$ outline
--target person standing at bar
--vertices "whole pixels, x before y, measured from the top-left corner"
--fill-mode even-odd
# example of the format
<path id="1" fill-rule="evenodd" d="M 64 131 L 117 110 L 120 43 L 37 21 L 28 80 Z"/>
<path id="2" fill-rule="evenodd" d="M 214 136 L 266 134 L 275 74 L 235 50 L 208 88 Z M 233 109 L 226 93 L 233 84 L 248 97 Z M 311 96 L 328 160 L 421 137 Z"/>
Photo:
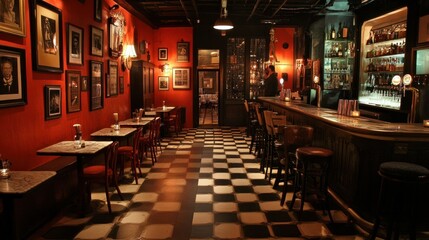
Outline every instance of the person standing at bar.
<path id="1" fill-rule="evenodd" d="M 267 77 L 266 77 L 264 82 L 265 88 L 264 96 L 276 96 L 278 92 L 278 86 L 277 73 L 275 72 L 275 68 L 273 65 L 269 65 L 267 68 Z"/>

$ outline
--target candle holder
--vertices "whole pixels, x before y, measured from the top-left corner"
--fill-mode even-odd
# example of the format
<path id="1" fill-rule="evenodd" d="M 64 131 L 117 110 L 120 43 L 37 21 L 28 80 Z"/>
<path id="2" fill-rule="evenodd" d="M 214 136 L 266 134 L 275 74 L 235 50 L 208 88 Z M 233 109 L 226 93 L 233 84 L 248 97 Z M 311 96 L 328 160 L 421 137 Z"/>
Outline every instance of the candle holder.
<path id="1" fill-rule="evenodd" d="M 119 113 L 113 113 L 114 122 L 113 129 L 117 131 L 118 130 L 120 129 L 118 114 Z"/>
<path id="2" fill-rule="evenodd" d="M 9 171 L 11 164 L 9 160 L 5 159 L 6 160 L 0 159 L 0 179 L 6 179 L 10 177 L 10 173 Z"/>
<path id="3" fill-rule="evenodd" d="M 429 120 L 423 120 L 423 126 L 425 127 L 429 127 Z"/>
<path id="4" fill-rule="evenodd" d="M 81 125 L 79 124 L 74 124 L 73 126 L 75 130 L 74 141 L 74 147 L 77 148 L 81 148 L 82 146 L 82 136 Z"/>

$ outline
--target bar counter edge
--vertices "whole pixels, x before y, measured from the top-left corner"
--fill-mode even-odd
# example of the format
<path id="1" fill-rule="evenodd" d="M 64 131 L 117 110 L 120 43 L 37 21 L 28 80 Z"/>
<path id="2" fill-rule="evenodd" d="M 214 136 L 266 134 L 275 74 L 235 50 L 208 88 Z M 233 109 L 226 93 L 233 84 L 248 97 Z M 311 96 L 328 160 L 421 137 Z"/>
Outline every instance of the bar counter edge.
<path id="1" fill-rule="evenodd" d="M 372 227 L 380 183 L 380 178 L 377 173 L 380 163 L 388 161 L 401 161 L 417 163 L 429 168 L 429 128 L 425 128 L 422 124 L 393 123 L 362 117 L 339 116 L 335 110 L 317 107 L 298 101 L 285 102 L 273 97 L 261 97 L 257 99 L 268 109 L 286 115 L 288 124 L 307 125 L 314 127 L 314 136 L 313 145 L 332 149 L 335 153 L 331 163 L 329 179 L 329 192 L 331 196 L 357 225 L 361 231 L 369 232 Z M 421 196 L 425 200 L 429 199 L 429 191 L 425 191 L 425 195 Z M 420 212 L 428 212 L 429 206 L 424 206 L 428 208 Z"/>

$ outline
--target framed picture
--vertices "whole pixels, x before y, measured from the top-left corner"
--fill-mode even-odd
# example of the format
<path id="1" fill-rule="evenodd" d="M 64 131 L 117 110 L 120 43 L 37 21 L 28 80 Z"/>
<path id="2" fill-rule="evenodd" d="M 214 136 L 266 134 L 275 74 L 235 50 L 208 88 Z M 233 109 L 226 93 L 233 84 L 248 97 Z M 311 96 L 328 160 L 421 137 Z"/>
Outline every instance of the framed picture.
<path id="1" fill-rule="evenodd" d="M 429 15 L 426 15 L 419 18 L 419 26 L 418 39 L 418 43 L 422 43 L 429 42 Z"/>
<path id="2" fill-rule="evenodd" d="M 61 107 L 62 105 L 61 100 L 62 98 L 61 93 L 61 89 L 60 85 L 46 85 L 44 89 L 45 120 L 60 118 L 62 113 Z"/>
<path id="3" fill-rule="evenodd" d="M 122 95 L 124 92 L 124 76 L 120 76 L 119 79 L 119 87 L 120 85 L 119 90 L 119 91 Z"/>
<path id="4" fill-rule="evenodd" d="M 70 64 L 83 65 L 83 61 L 84 57 L 83 50 L 84 49 L 83 45 L 84 33 L 83 28 L 81 28 L 72 24 L 67 24 L 67 60 L 68 64 Z"/>
<path id="5" fill-rule="evenodd" d="M 189 62 L 189 42 L 178 42 L 177 45 L 177 62 Z"/>
<path id="6" fill-rule="evenodd" d="M 104 104 L 103 93 L 103 78 L 102 80 L 103 72 L 103 63 L 99 61 L 95 61 L 94 60 L 90 61 L 90 109 L 91 111 L 99 109 L 102 109 Z"/>
<path id="7" fill-rule="evenodd" d="M 109 20 L 109 52 L 110 56 L 116 58 L 120 56 L 122 47 L 123 39 L 122 39 L 124 31 L 125 21 L 125 19 L 122 13 L 117 13 L 119 14 L 115 14 L 115 17 L 110 17 Z"/>
<path id="8" fill-rule="evenodd" d="M 168 60 L 168 49 L 166 48 L 159 48 L 158 51 L 158 60 Z"/>
<path id="9" fill-rule="evenodd" d="M 77 112 L 81 110 L 81 75 L 79 71 L 73 71 L 70 70 L 66 71 L 66 91 L 67 107 L 67 111 L 68 113 L 73 112 Z"/>
<path id="10" fill-rule="evenodd" d="M 104 36 L 104 32 L 103 29 L 93 26 L 91 26 L 90 31 L 90 53 L 91 55 L 103 57 Z"/>
<path id="11" fill-rule="evenodd" d="M 101 22 L 102 20 L 102 0 L 94 0 L 94 20 L 98 22 Z"/>
<path id="12" fill-rule="evenodd" d="M 212 89 L 216 88 L 217 83 L 218 79 L 218 71 L 204 70 L 199 70 L 198 73 L 199 84 L 200 88 L 207 89 Z"/>
<path id="13" fill-rule="evenodd" d="M 169 77 L 167 76 L 159 76 L 158 78 L 159 90 L 168 90 L 169 88 Z"/>
<path id="14" fill-rule="evenodd" d="M 26 27 L 24 14 L 25 4 L 26 0 L 4 0 L 0 2 L 8 7 L 4 7 L 2 14 L 0 18 L 0 31 L 16 35 L 26 37 L 25 25 Z"/>
<path id="15" fill-rule="evenodd" d="M 27 101 L 26 82 L 26 72 L 25 51 L 24 49 L 12 48 L 13 47 L 0 46 L 0 77 L 1 81 L 0 88 L 0 107 L 7 107 L 25 105 Z"/>
<path id="16" fill-rule="evenodd" d="M 190 87 L 190 68 L 173 68 L 173 89 L 189 89 Z"/>
<path id="17" fill-rule="evenodd" d="M 105 79 L 107 80 L 106 87 L 106 97 L 108 97 L 118 95 L 118 62 L 116 61 L 109 60 L 108 63 L 108 77 Z"/>
<path id="18" fill-rule="evenodd" d="M 144 40 L 140 42 L 139 45 L 139 50 L 141 54 L 146 54 L 147 48 L 148 48 L 148 44 L 147 41 Z"/>
<path id="19" fill-rule="evenodd" d="M 57 8 L 41 0 L 31 0 L 32 5 L 31 9 L 34 9 L 33 19 L 31 19 L 32 27 L 32 43 L 33 69 L 37 71 L 53 72 L 62 73 L 63 71 L 63 55 L 62 24 L 62 12 Z"/>
<path id="20" fill-rule="evenodd" d="M 81 76 L 81 91 L 87 91 L 88 87 L 88 76 Z"/>

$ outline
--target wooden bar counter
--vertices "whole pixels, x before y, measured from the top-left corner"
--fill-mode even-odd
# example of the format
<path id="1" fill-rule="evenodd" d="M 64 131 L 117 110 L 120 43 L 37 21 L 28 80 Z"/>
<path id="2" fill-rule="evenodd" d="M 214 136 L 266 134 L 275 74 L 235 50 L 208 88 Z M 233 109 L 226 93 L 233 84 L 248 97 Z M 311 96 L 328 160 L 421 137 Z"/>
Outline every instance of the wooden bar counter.
<path id="1" fill-rule="evenodd" d="M 377 172 L 380 163 L 388 161 L 403 161 L 416 163 L 429 168 L 429 128 L 425 128 L 422 123 L 415 124 L 397 123 L 391 123 L 363 117 L 351 117 L 338 115 L 335 110 L 315 107 L 299 101 L 285 102 L 273 97 L 259 97 L 259 101 L 269 109 L 287 116 L 287 121 L 293 124 L 302 125 L 309 125 L 314 127 L 314 138 L 313 145 L 332 149 L 335 155 L 331 163 L 329 182 L 329 193 L 334 199 L 364 231 L 368 231 L 372 228 L 380 182 L 380 178 Z M 428 202 L 429 197 L 429 188 L 423 196 L 418 196 Z M 429 208 L 426 203 L 426 209 L 420 209 L 428 214 Z"/>

